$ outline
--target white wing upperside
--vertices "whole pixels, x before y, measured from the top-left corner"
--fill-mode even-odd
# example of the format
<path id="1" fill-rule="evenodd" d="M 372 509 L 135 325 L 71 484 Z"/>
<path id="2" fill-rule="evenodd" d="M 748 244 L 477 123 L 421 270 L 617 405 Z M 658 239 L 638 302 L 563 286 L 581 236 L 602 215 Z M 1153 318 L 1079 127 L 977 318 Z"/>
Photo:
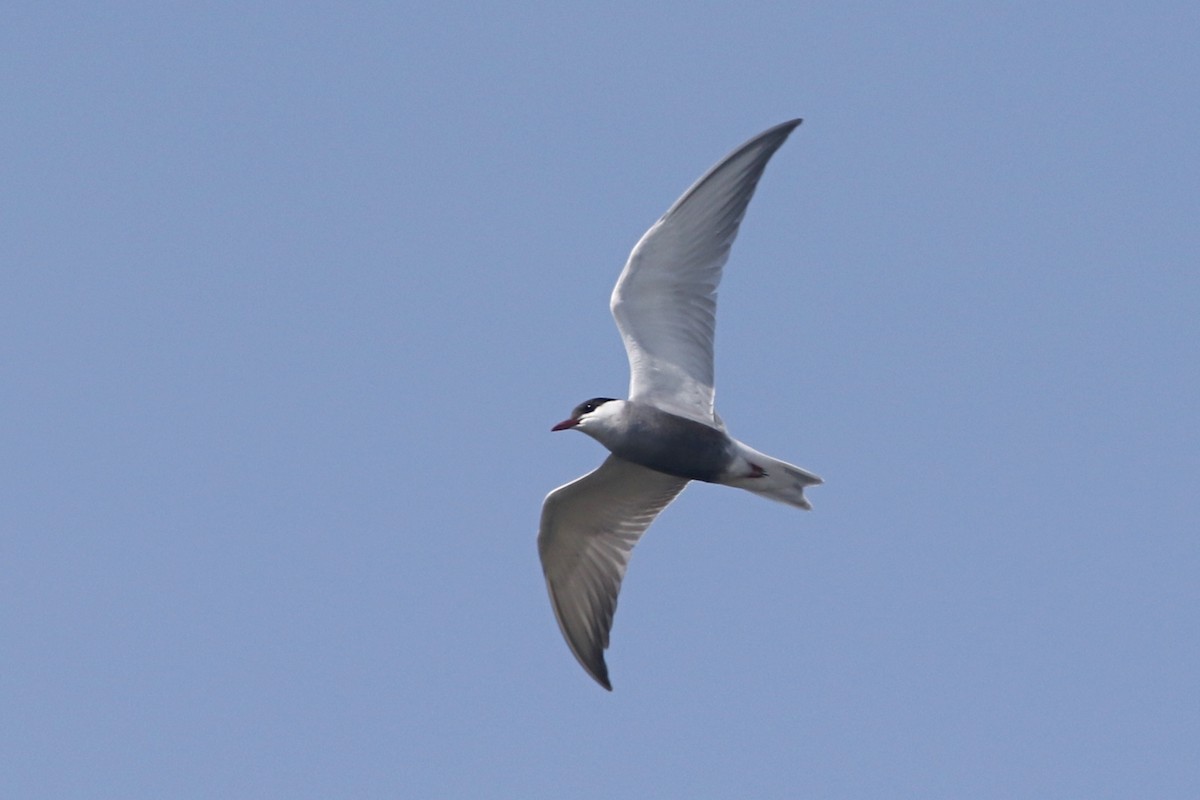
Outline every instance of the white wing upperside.
<path id="1" fill-rule="evenodd" d="M 653 520 L 681 491 L 688 481 L 660 473 L 610 455 L 599 468 L 551 492 L 544 501 L 538 538 L 538 548 L 553 609 L 561 631 L 577 660 L 597 682 L 611 691 L 603 651 L 607 648 L 619 591 L 634 546 Z"/>
<path id="2" fill-rule="evenodd" d="M 742 218 L 769 159 L 801 120 L 791 120 L 762 133 L 727 156 L 685 192 L 635 246 L 612 293 L 611 309 L 625 345 L 631 369 L 630 399 L 650 403 L 669 412 L 714 426 L 713 348 L 717 288 Z"/>

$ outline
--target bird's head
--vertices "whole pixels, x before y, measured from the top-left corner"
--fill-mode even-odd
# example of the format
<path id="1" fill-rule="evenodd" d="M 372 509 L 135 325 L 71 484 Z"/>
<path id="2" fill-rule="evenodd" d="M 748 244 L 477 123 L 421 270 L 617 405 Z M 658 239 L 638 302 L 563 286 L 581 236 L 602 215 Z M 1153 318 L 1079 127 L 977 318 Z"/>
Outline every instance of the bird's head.
<path id="1" fill-rule="evenodd" d="M 573 428 L 577 428 L 584 432 L 591 432 L 588 428 L 602 427 L 615 420 L 624 402 L 609 398 L 600 397 L 588 400 L 580 404 L 573 409 L 569 418 L 553 426 L 551 431 L 559 431 Z"/>

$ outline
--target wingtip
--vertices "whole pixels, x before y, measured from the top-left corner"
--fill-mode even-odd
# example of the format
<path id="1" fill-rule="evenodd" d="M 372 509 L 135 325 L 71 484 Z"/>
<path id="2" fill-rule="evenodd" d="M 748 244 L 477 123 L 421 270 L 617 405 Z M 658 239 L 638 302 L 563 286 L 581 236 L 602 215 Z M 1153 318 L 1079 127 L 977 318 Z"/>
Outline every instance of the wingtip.
<path id="1" fill-rule="evenodd" d="M 597 663 L 593 664 L 583 664 L 585 670 L 601 687 L 610 692 L 613 690 L 608 674 L 607 666 L 601 655 Z"/>
<path id="2" fill-rule="evenodd" d="M 796 128 L 802 124 L 803 118 L 795 118 L 790 120 L 777 124 L 760 133 L 755 140 L 769 138 L 773 136 L 781 136 L 785 138 Z"/>
<path id="3" fill-rule="evenodd" d="M 748 144 L 767 142 L 771 142 L 771 152 L 778 148 L 803 121 L 803 118 L 796 118 L 776 125 L 764 131 L 753 139 Z"/>

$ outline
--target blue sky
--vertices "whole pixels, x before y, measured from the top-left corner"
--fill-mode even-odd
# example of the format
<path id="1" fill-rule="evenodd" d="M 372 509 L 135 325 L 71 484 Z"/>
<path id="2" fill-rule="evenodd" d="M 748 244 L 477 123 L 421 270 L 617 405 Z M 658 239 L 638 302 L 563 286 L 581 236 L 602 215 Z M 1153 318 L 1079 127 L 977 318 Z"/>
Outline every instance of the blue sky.
<path id="1" fill-rule="evenodd" d="M 195 6 L 30 4 L 8 10 L 0 39 L 2 123 L 0 476 L 1 796 L 16 798 L 1197 797 L 1200 793 L 1200 162 L 1200 15 L 1194 3 L 666 4 L 579 7 L 550 3 Z M 535 550 L 537 517 L 545 493 L 600 463 L 602 448 L 581 435 L 548 432 L 582 398 L 624 394 L 628 371 L 606 301 L 631 245 L 697 176 L 752 134 L 797 115 L 806 119 L 769 166 L 726 270 L 718 319 L 718 408 L 738 439 L 822 474 L 811 514 L 721 487 L 691 486 L 642 539 L 625 583 L 608 658 L 615 692 L 603 692 L 576 665 L 554 625 Z"/>

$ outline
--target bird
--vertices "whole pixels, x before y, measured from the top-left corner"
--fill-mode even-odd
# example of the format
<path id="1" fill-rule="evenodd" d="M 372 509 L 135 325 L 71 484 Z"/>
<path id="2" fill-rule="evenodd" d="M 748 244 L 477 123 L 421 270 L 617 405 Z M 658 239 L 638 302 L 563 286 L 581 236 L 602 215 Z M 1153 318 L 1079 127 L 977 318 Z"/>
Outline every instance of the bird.
<path id="1" fill-rule="evenodd" d="M 536 542 L 554 615 L 569 648 L 583 669 L 606 690 L 613 691 L 604 654 L 608 647 L 618 595 L 634 547 L 657 516 L 693 480 L 743 489 L 809 511 L 804 489 L 823 482 L 814 473 L 762 453 L 731 437 L 714 407 L 713 349 L 718 286 L 741 222 L 768 161 L 802 120 L 794 119 L 768 129 L 733 151 L 698 179 L 636 243 L 611 294 L 610 307 L 627 354 L 631 373 L 628 400 L 599 396 L 580 403 L 551 431 L 574 430 L 587 434 L 608 449 L 609 455 L 597 469 L 550 492 L 544 500 Z"/>

